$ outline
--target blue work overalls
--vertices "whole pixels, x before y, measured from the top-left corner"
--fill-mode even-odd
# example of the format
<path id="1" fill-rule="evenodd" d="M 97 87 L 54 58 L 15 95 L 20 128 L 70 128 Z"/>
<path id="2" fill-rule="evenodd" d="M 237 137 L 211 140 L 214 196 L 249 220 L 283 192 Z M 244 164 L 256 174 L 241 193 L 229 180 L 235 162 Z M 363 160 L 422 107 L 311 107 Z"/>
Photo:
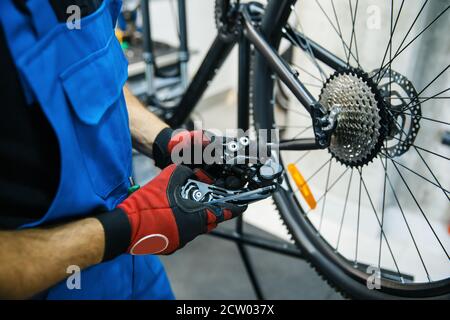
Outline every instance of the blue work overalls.
<path id="1" fill-rule="evenodd" d="M 80 29 L 69 29 L 65 23 L 58 22 L 54 12 L 48 0 L 27 0 L 29 14 L 19 11 L 10 0 L 0 0 L 0 22 L 4 29 L 9 47 L 17 68 L 27 102 L 38 102 L 55 132 L 59 145 L 61 163 L 60 180 L 56 195 L 48 211 L 42 219 L 21 227 L 29 228 L 70 218 L 82 217 L 90 214 L 95 210 L 111 210 L 127 196 L 131 172 L 132 148 L 126 107 L 123 92 L 123 86 L 127 78 L 127 62 L 114 33 L 114 26 L 120 10 L 121 0 L 105 0 L 96 12 L 80 20 Z M 49 299 L 172 299 L 173 295 L 162 265 L 156 256 L 134 256 L 123 254 L 113 260 L 90 267 L 81 272 L 81 289 L 67 289 L 66 280 L 49 289 L 45 296 Z"/>

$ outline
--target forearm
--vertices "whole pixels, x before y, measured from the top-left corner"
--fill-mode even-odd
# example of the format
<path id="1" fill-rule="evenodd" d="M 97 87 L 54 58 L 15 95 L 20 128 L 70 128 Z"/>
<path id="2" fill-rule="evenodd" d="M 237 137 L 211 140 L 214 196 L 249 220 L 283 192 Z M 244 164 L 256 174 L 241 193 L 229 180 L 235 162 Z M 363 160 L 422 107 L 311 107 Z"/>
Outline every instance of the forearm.
<path id="1" fill-rule="evenodd" d="M 153 144 L 157 136 L 163 129 L 169 126 L 161 120 L 155 115 L 145 108 L 140 102 L 129 90 L 125 85 L 124 92 L 128 111 L 130 127 L 133 143 L 133 147 L 140 152 L 148 156 L 152 157 Z"/>
<path id="2" fill-rule="evenodd" d="M 67 266 L 76 265 L 82 269 L 101 262 L 104 254 L 105 238 L 102 224 L 96 218 L 87 218 L 75 222 L 48 228 L 40 228 L 17 231 L 0 231 L 0 298 L 28 298 L 52 286 L 67 277 Z"/>

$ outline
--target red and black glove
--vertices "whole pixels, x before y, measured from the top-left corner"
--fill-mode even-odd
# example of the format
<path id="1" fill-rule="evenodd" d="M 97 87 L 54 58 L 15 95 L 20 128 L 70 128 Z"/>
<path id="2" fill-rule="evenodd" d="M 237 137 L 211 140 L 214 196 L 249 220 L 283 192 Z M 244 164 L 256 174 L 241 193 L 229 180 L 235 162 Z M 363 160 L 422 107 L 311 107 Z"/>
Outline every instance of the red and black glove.
<path id="1" fill-rule="evenodd" d="M 223 176 L 223 167 L 221 163 L 206 164 L 203 158 L 203 152 L 204 148 L 212 143 L 217 143 L 222 146 L 226 138 L 214 135 L 210 132 L 201 130 L 196 130 L 192 131 L 184 130 L 175 134 L 173 130 L 169 128 L 164 128 L 158 135 L 153 145 L 153 156 L 156 166 L 163 168 L 172 163 L 172 151 L 174 152 L 174 156 L 179 157 L 180 162 L 176 163 L 189 166 L 191 168 L 202 168 L 209 176 L 213 177 L 217 186 L 233 189 L 241 188 L 245 183 L 242 179 L 242 177 L 230 175 Z M 187 151 L 188 155 L 183 155 L 183 151 Z"/>
<path id="2" fill-rule="evenodd" d="M 171 153 L 177 146 L 181 149 L 187 149 L 192 148 L 192 157 L 189 161 L 189 167 L 196 162 L 194 158 L 194 151 L 202 151 L 204 147 L 211 143 L 211 138 L 207 136 L 203 130 L 196 130 L 192 131 L 184 130 L 175 134 L 175 132 L 170 128 L 164 128 L 157 136 L 153 145 L 153 158 L 155 162 L 155 165 L 162 169 L 172 163 Z M 195 148 L 195 146 L 199 146 L 197 150 Z"/>
<path id="3" fill-rule="evenodd" d="M 208 183 L 207 176 L 200 174 L 195 174 L 193 170 L 185 166 L 170 165 L 161 172 L 155 179 L 136 191 L 118 206 L 114 214 L 118 215 L 123 214 L 127 217 L 131 228 L 126 251 L 132 254 L 169 254 L 184 246 L 199 235 L 210 231 L 216 227 L 218 223 L 234 218 L 244 212 L 247 207 L 228 204 L 220 205 L 210 205 L 181 198 L 181 188 L 187 180 L 193 178 Z M 106 250 L 115 244 L 109 244 L 116 239 L 107 242 L 109 237 L 107 233 L 108 225 L 106 223 L 105 234 Z M 109 252 L 104 256 L 112 256 Z M 108 214 L 101 219 L 105 218 Z"/>

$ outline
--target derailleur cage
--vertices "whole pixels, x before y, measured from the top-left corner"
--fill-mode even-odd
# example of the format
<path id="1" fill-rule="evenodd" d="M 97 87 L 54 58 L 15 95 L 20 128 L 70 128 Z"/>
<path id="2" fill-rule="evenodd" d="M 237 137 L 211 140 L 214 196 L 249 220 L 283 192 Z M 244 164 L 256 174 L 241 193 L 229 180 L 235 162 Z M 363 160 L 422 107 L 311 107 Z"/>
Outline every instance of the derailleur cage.
<path id="1" fill-rule="evenodd" d="M 330 107 L 330 112 L 327 112 L 325 108 L 321 104 L 317 102 L 311 106 L 311 113 L 313 120 L 313 128 L 316 142 L 321 149 L 327 148 L 330 144 L 331 136 L 337 125 L 337 119 L 338 115 L 341 110 L 340 105 L 334 105 L 331 109 Z"/>
<path id="2" fill-rule="evenodd" d="M 214 141 L 211 143 L 220 143 L 223 150 L 223 156 L 221 164 L 210 165 L 210 169 L 214 167 L 216 173 L 219 173 L 221 177 L 239 177 L 240 181 L 239 187 L 229 187 L 214 185 L 191 179 L 181 187 L 181 194 L 182 198 L 210 204 L 219 203 L 233 203 L 239 205 L 245 205 L 269 197 L 278 187 L 282 180 L 283 169 L 273 155 L 268 158 L 262 159 L 250 155 L 251 144 L 257 142 L 245 136 L 237 138 L 225 138 L 221 141 Z"/>

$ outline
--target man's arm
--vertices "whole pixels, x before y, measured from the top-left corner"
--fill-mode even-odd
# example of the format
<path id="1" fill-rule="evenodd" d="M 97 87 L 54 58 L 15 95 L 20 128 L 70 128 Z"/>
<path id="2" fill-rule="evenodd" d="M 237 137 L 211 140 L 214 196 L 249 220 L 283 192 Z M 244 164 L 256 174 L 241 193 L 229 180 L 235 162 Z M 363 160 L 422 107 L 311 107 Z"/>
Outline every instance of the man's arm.
<path id="1" fill-rule="evenodd" d="M 88 218 L 53 227 L 31 229 L 16 231 L 0 231 L 0 299 L 22 299 L 31 297 L 59 282 L 68 276 L 67 267 L 71 265 L 77 265 L 82 269 L 101 262 L 104 254 L 105 242 L 104 230 L 100 221 L 95 218 Z"/>
<path id="2" fill-rule="evenodd" d="M 129 117 L 130 129 L 133 142 L 133 147 L 142 153 L 152 158 L 153 144 L 156 138 L 161 131 L 169 126 L 144 107 L 141 103 L 129 90 L 125 85 L 124 91 Z"/>

